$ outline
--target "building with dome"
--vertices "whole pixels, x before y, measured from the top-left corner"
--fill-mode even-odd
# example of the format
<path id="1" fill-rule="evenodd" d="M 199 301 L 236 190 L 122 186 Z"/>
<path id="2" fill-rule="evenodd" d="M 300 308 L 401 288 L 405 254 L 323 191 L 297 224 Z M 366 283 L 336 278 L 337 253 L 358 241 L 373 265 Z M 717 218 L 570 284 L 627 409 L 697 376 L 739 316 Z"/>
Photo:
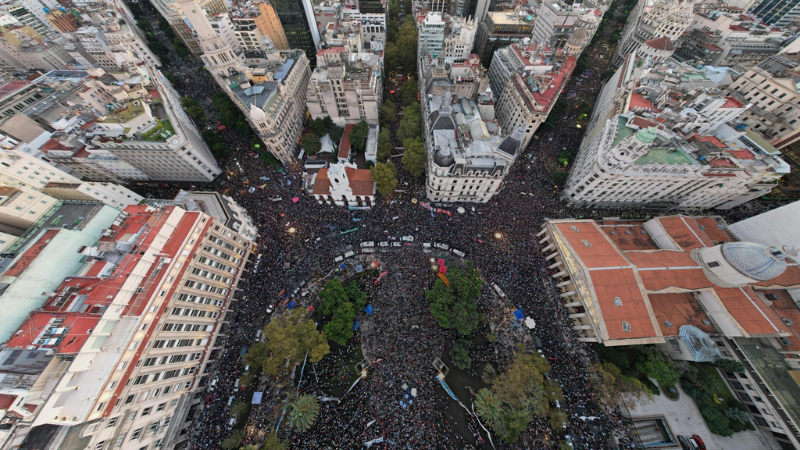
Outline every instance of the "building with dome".
<path id="1" fill-rule="evenodd" d="M 517 130 L 512 133 L 504 134 L 498 122 L 488 118 L 494 115 L 491 97 L 486 95 L 480 96 L 477 102 L 465 97 L 455 98 L 449 91 L 442 96 L 429 96 L 423 111 L 427 118 L 423 120 L 425 145 L 428 159 L 426 179 L 426 191 L 428 199 L 437 203 L 468 202 L 487 203 L 502 187 L 503 180 L 522 148 L 524 130 Z"/>
<path id="2" fill-rule="evenodd" d="M 763 434 L 768 434 L 787 448 L 798 448 L 800 410 L 796 406 L 800 387 L 791 380 L 791 371 L 800 369 L 800 249 L 788 246 L 779 246 L 739 240 L 720 217 L 674 215 L 639 221 L 615 219 L 591 220 L 559 219 L 545 222 L 538 236 L 560 297 L 579 341 L 614 346 L 653 344 L 673 359 L 700 362 L 708 362 L 723 358 L 743 361 L 747 372 L 727 376 L 731 389 L 750 411 Z M 645 139 L 652 137 L 641 131 Z"/>

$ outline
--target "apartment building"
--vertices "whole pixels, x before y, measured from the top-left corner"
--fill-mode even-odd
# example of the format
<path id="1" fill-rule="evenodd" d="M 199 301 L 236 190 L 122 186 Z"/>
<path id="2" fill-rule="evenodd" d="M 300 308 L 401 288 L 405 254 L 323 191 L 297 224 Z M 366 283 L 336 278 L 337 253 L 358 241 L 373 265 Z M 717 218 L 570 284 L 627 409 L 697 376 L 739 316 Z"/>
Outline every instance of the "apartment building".
<path id="1" fill-rule="evenodd" d="M 161 16 L 167 20 L 175 33 L 192 53 L 198 56 L 204 52 L 196 39 L 194 29 L 190 26 L 193 22 L 189 21 L 184 13 L 184 5 L 179 4 L 177 0 L 155 0 L 151 2 Z M 207 11 L 210 15 L 225 13 L 227 12 L 227 6 L 223 0 L 198 0 L 197 7 Z"/>
<path id="2" fill-rule="evenodd" d="M 445 59 L 448 63 L 459 62 L 463 62 L 471 57 L 478 28 L 478 22 L 474 19 L 470 20 L 455 16 L 447 15 L 447 24 L 443 41 L 444 55 Z"/>
<path id="3" fill-rule="evenodd" d="M 66 38 L 60 36 L 45 40 L 33 27 L 26 25 L 6 29 L 0 33 L 0 58 L 6 63 L 8 68 L 21 71 L 33 68 L 46 71 L 66 68 L 73 60 L 64 48 Z"/>
<path id="4" fill-rule="evenodd" d="M 20 236 L 58 203 L 57 199 L 27 187 L 20 186 L 16 187 L 0 185 L 0 232 Z"/>
<path id="5" fill-rule="evenodd" d="M 571 37 L 574 42 L 574 46 L 580 47 L 578 54 L 589 44 L 602 18 L 603 12 L 599 9 L 592 9 L 573 5 L 558 1 L 559 2 L 543 2 L 539 5 L 532 34 L 532 42 L 543 47 L 548 46 L 555 50 L 564 49 Z M 575 35 L 580 29 L 580 35 Z"/>
<path id="6" fill-rule="evenodd" d="M 351 53 L 347 47 L 335 47 L 317 52 L 317 66 L 312 73 L 308 84 L 306 98 L 308 109 L 313 119 L 330 117 L 336 124 L 343 127 L 348 123 L 357 123 L 363 120 L 372 126 L 379 123 L 378 111 L 382 101 L 382 57 L 371 53 Z"/>
<path id="7" fill-rule="evenodd" d="M 289 50 L 288 43 L 281 24 L 273 7 L 269 2 L 259 2 L 255 4 L 250 4 L 232 9 L 230 13 L 230 18 L 234 26 L 234 32 L 240 48 L 246 52 L 267 51 L 272 49 Z"/>
<path id="8" fill-rule="evenodd" d="M 251 242 L 206 214 L 169 206 L 157 208 L 143 206 L 130 206 L 105 230 L 95 228 L 97 243 L 80 248 L 84 258 L 75 275 L 67 276 L 21 324 L 7 324 L 3 330 L 7 340 L 1 351 L 10 356 L 11 352 L 28 352 L 29 361 L 23 373 L 22 361 L 3 366 L 2 371 L 18 377 L 22 374 L 36 382 L 13 392 L 14 398 L 28 405 L 22 421 L 10 423 L 14 431 L 6 435 L 6 445 L 27 447 L 32 440 L 47 446 L 58 446 L 64 436 L 80 436 L 91 449 L 172 449 L 188 438 L 192 419 L 201 408 L 204 388 L 210 381 L 205 368 L 214 362 L 224 340 L 224 322 L 250 251 Z M 29 257 L 11 266 L 15 274 L 23 274 L 29 266 L 37 265 L 37 253 L 48 250 L 43 240 L 56 238 L 63 230 L 48 230 L 37 240 Z M 80 391 L 69 387 L 81 385 Z"/>
<path id="9" fill-rule="evenodd" d="M 783 41 L 789 37 L 789 33 L 785 30 L 762 23 L 759 19 L 739 13 L 726 13 L 719 11 L 711 11 L 696 14 L 686 33 L 677 42 L 676 59 L 683 61 L 696 61 L 702 64 L 732 66 L 741 63 L 757 63 L 779 52 Z"/>
<path id="10" fill-rule="evenodd" d="M 179 96 L 160 71 L 154 71 L 151 78 L 163 112 L 163 117 L 156 116 L 148 102 L 137 100 L 127 100 L 117 105 L 111 113 L 103 116 L 92 124 L 85 132 L 93 137 L 84 151 L 101 159 L 106 156 L 116 157 L 126 164 L 125 171 L 114 171 L 118 177 L 128 180 L 164 180 L 206 182 L 214 180 L 222 171 L 191 120 L 186 114 L 180 104 Z M 137 171 L 132 173 L 128 166 L 132 166 Z M 113 171 L 112 166 L 105 167 Z"/>
<path id="11" fill-rule="evenodd" d="M 575 67 L 577 60 L 574 56 L 559 57 L 548 47 L 542 48 L 535 44 L 523 44 L 514 44 L 496 51 L 488 72 L 488 76 L 495 102 L 496 116 L 504 133 L 510 134 L 520 129 L 524 130 L 523 149 L 527 146 L 537 129 L 546 119 Z"/>
<path id="12" fill-rule="evenodd" d="M 622 37 L 617 47 L 616 53 L 612 62 L 617 66 L 621 64 L 626 56 L 632 53 L 643 45 L 648 40 L 664 37 L 668 39 L 674 44 L 691 23 L 694 17 L 693 8 L 696 1 L 659 0 L 652 2 L 645 0 L 640 0 L 632 11 L 624 28 Z"/>
<path id="13" fill-rule="evenodd" d="M 782 28 L 786 27 L 794 21 L 800 18 L 800 2 L 793 0 L 788 1 L 762 0 L 757 2 L 750 7 L 749 12 L 755 15 L 771 25 Z"/>
<path id="14" fill-rule="evenodd" d="M 800 83 L 800 63 L 782 55 L 775 55 L 750 68 L 726 89 L 728 94 L 751 106 L 739 119 L 751 129 L 760 133 L 774 146 L 780 149 L 800 140 Z"/>
<path id="15" fill-rule="evenodd" d="M 493 108 L 490 95 L 479 96 L 477 101 L 466 98 L 454 98 L 449 91 L 442 96 L 428 96 L 423 109 L 423 133 L 428 162 L 426 168 L 426 195 L 432 201 L 438 203 L 469 202 L 486 203 L 502 188 L 503 180 L 522 149 L 521 144 L 524 136 L 522 130 L 517 130 L 512 133 L 505 133 L 496 120 L 489 120 L 484 116 L 491 116 Z"/>
<path id="16" fill-rule="evenodd" d="M 425 55 L 420 61 L 420 81 L 424 95 L 442 96 L 449 91 L 454 98 L 465 97 L 472 100 L 477 100 L 479 95 L 485 93 L 489 85 L 489 80 L 485 70 L 480 63 L 480 58 L 473 54 L 466 59 L 460 62 L 447 63 L 446 57 L 440 56 L 434 59 L 432 55 Z M 482 117 L 489 120 L 495 120 L 493 108 L 486 108 L 482 113 Z"/>
<path id="17" fill-rule="evenodd" d="M 418 25 L 418 50 L 417 54 L 421 56 L 429 54 L 436 55 L 443 54 L 445 29 L 445 21 L 440 12 L 427 12 Z"/>

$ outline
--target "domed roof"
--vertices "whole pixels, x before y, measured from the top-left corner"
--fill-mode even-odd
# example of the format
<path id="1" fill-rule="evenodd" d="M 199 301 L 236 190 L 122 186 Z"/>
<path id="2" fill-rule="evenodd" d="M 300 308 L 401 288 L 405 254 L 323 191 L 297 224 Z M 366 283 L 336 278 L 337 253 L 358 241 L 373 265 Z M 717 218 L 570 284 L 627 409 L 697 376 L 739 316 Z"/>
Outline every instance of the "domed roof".
<path id="1" fill-rule="evenodd" d="M 650 47 L 660 51 L 669 51 L 671 52 L 675 50 L 675 48 L 671 40 L 665 37 L 660 37 L 645 41 L 645 44 Z"/>
<path id="2" fill-rule="evenodd" d="M 722 253 L 727 262 L 744 275 L 750 278 L 760 281 L 767 281 L 775 278 L 781 275 L 786 269 L 786 264 L 784 260 L 787 256 L 781 249 L 753 242 L 730 242 L 722 244 L 721 249 Z"/>
<path id="3" fill-rule="evenodd" d="M 438 149 L 434 154 L 434 163 L 441 167 L 445 167 L 450 166 L 454 164 L 454 158 L 451 152 L 448 148 Z"/>
<path id="4" fill-rule="evenodd" d="M 656 128 L 652 127 L 642 128 L 635 134 L 636 138 L 645 143 L 651 143 L 655 140 L 657 135 Z"/>

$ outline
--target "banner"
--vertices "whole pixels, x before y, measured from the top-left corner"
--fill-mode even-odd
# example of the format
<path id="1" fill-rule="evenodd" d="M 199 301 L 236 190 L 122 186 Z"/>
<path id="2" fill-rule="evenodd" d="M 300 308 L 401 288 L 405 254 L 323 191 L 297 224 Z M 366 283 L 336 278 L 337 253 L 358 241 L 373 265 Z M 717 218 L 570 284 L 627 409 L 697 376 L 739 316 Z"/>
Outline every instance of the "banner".
<path id="1" fill-rule="evenodd" d="M 450 285 L 449 281 L 446 276 L 446 275 L 440 272 L 437 272 L 437 276 L 444 282 L 447 287 L 450 287 Z"/>

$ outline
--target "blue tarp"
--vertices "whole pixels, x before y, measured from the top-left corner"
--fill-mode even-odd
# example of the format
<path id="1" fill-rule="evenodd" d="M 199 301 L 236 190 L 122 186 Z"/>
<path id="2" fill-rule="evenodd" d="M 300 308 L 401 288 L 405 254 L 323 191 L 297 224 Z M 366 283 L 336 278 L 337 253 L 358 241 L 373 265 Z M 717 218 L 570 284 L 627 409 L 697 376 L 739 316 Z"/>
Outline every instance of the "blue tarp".
<path id="1" fill-rule="evenodd" d="M 367 305 L 367 307 L 365 309 L 366 314 L 369 315 L 373 312 L 374 308 L 370 305 Z"/>
<path id="2" fill-rule="evenodd" d="M 346 267 L 344 263 L 340 265 L 340 269 L 345 269 Z"/>
<path id="3" fill-rule="evenodd" d="M 287 305 L 287 307 L 289 310 L 293 310 L 296 306 L 296 303 L 294 301 L 290 301 Z"/>
<path id="4" fill-rule="evenodd" d="M 355 267 L 355 269 L 356 273 L 360 273 L 363 272 L 363 268 L 360 264 Z"/>
<path id="5" fill-rule="evenodd" d="M 519 309 L 515 311 L 514 312 L 514 316 L 515 316 L 517 320 L 523 320 L 525 316 L 524 317 L 524 313 L 520 310 Z"/>
<path id="6" fill-rule="evenodd" d="M 353 325 L 353 331 L 357 331 L 360 327 L 360 323 L 357 321 L 355 321 Z"/>
<path id="7" fill-rule="evenodd" d="M 251 404 L 258 405 L 256 404 L 261 404 L 263 393 L 264 392 L 254 392 Z"/>

